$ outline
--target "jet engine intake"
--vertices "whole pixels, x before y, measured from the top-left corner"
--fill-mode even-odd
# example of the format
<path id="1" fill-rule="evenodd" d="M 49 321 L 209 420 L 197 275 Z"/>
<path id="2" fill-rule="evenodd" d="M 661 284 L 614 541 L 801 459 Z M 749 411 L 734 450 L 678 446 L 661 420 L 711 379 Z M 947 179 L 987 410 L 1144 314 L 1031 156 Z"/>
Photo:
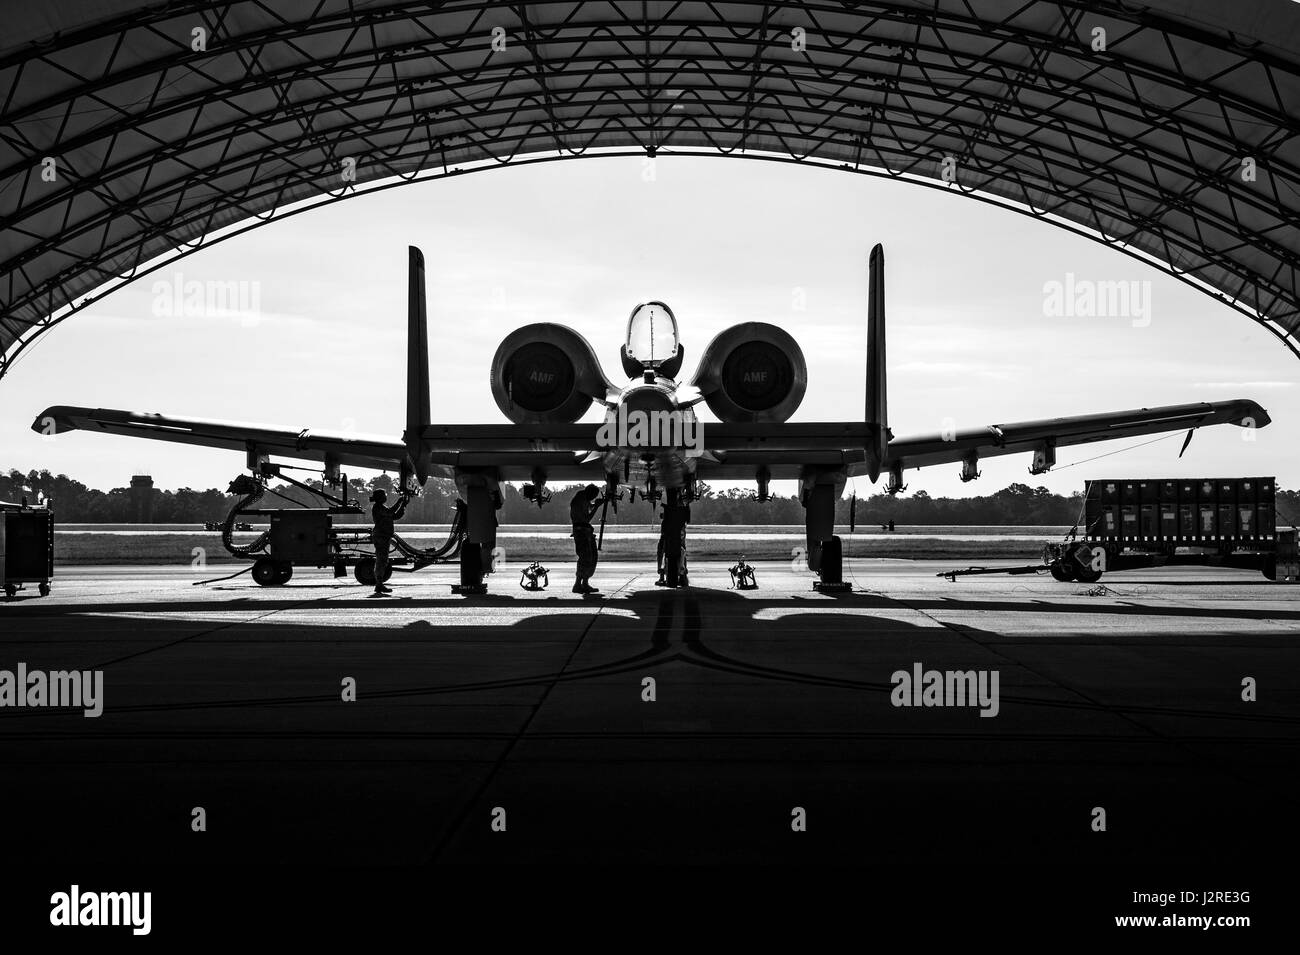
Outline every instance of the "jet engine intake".
<path id="1" fill-rule="evenodd" d="M 575 423 L 591 405 L 593 398 L 604 398 L 611 388 L 591 345 L 583 336 L 566 326 L 553 323 L 534 323 L 515 330 L 506 337 L 496 351 L 491 368 L 491 386 L 493 397 L 501 411 L 514 423 Z"/>
<path id="2" fill-rule="evenodd" d="M 767 323 L 747 322 L 727 329 L 717 335 L 706 348 L 692 383 L 702 393 L 709 408 L 721 421 L 729 423 L 765 423 L 786 421 L 800 405 L 807 387 L 807 368 L 802 350 L 792 336 L 781 328 Z"/>

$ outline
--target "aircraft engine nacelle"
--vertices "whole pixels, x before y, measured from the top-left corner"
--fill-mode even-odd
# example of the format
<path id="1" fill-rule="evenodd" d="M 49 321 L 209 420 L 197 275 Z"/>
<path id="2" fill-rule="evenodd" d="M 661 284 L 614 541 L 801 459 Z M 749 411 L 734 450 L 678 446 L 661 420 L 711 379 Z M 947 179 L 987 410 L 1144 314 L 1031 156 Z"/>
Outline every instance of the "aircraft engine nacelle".
<path id="1" fill-rule="evenodd" d="M 513 423 L 575 423 L 591 405 L 593 396 L 605 396 L 611 387 L 590 344 L 583 336 L 568 327 L 553 323 L 534 323 L 518 329 L 506 337 L 496 351 L 491 368 L 491 389 L 498 407 Z"/>
<path id="2" fill-rule="evenodd" d="M 747 322 L 727 329 L 717 335 L 706 348 L 692 382 L 704 395 L 708 407 L 721 421 L 729 423 L 765 423 L 786 421 L 800 405 L 807 387 L 807 367 L 802 350 L 792 336 L 779 327 L 767 323 Z"/>

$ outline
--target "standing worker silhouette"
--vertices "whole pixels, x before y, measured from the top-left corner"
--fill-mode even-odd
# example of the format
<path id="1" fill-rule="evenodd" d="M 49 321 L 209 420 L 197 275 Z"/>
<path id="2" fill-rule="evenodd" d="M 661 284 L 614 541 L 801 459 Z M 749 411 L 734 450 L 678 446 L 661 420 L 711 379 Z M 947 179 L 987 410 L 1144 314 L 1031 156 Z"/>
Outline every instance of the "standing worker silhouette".
<path id="1" fill-rule="evenodd" d="M 681 492 L 669 489 L 669 501 L 664 504 L 657 553 L 657 561 L 659 576 L 655 586 L 688 586 L 686 565 L 686 530 L 690 520 L 690 510 L 688 505 L 681 502 Z"/>
<path id="2" fill-rule="evenodd" d="M 374 594 L 380 596 L 392 593 L 391 589 L 383 584 L 389 573 L 389 552 L 395 531 L 394 522 L 403 516 L 407 498 L 404 492 L 399 497 L 398 504 L 391 508 L 386 506 L 387 494 L 383 489 L 377 489 L 371 494 L 373 527 L 371 538 L 375 548 L 374 569 L 375 589 Z"/>
<path id="3" fill-rule="evenodd" d="M 583 594 L 599 593 L 598 589 L 590 586 L 589 579 L 597 567 L 598 555 L 595 535 L 591 522 L 591 518 L 604 501 L 599 496 L 600 490 L 597 485 L 589 484 L 574 495 L 570 505 L 572 530 L 577 560 L 576 577 L 572 592 Z"/>

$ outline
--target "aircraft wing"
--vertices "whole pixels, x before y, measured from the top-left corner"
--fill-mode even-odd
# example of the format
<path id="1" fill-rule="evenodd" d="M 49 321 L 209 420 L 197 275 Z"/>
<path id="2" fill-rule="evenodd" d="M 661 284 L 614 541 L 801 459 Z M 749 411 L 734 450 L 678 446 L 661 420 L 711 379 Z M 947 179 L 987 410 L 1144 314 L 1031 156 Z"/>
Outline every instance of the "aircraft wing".
<path id="1" fill-rule="evenodd" d="M 981 428 L 890 440 L 881 470 L 916 468 L 962 461 L 973 453 L 981 458 L 1036 450 L 1048 444 L 1055 448 L 1225 424 L 1258 429 L 1271 423 L 1266 410 L 1250 399 L 1195 403 L 993 425 Z M 841 422 L 769 424 L 703 424 L 704 451 L 697 463 L 697 474 L 705 480 L 752 480 L 759 468 L 766 468 L 773 480 L 798 479 L 808 467 L 844 469 L 849 476 L 869 474 L 872 427 L 864 423 Z M 542 425 L 430 425 L 421 433 L 435 467 L 495 467 L 505 480 L 527 481 L 538 467 L 552 480 L 599 480 L 603 470 L 595 439 L 599 425 L 582 423 Z"/>
<path id="2" fill-rule="evenodd" d="M 37 415 L 31 429 L 42 434 L 59 434 L 79 430 L 245 452 L 252 452 L 312 462 L 336 462 L 340 465 L 392 471 L 400 469 L 408 454 L 407 443 L 397 438 L 336 433 L 230 421 L 168 417 L 158 414 L 54 405 Z M 427 450 L 431 449 L 429 474 L 440 477 L 453 477 L 455 467 L 496 467 L 504 480 L 529 481 L 534 468 L 544 468 L 552 480 L 604 480 L 600 456 L 594 453 L 598 424 L 562 424 L 542 426 L 492 424 L 488 425 L 428 425 L 423 430 Z"/>
<path id="3" fill-rule="evenodd" d="M 1232 424 L 1247 428 L 1265 427 L 1272 420 L 1261 406 L 1248 398 L 1216 402 L 1194 403 L 992 425 L 981 428 L 889 440 L 884 471 L 896 466 L 907 469 L 961 461 L 973 453 L 981 458 L 1037 450 L 1048 444 L 1057 448 L 1146 435 L 1189 430 L 1209 425 Z M 858 469 L 849 473 L 865 473 Z"/>
<path id="4" fill-rule="evenodd" d="M 504 480 L 530 481 L 535 467 L 544 471 L 550 481 L 603 480 L 604 464 L 596 439 L 600 424 L 430 425 L 421 434 L 435 467 L 495 468 Z M 804 466 L 820 464 L 840 466 L 848 459 L 862 460 L 865 426 L 849 423 L 809 424 L 785 424 L 703 425 L 704 451 L 698 462 L 698 474 L 704 478 L 752 480 L 757 466 L 767 465 L 777 479 L 798 477 Z M 722 443 L 714 454 L 714 436 Z"/>
<path id="5" fill-rule="evenodd" d="M 980 458 L 1035 450 L 1048 443 L 1057 448 L 1142 435 L 1182 431 L 1220 423 L 1260 428 L 1271 422 L 1268 413 L 1254 401 L 1243 399 L 991 425 L 981 428 L 890 440 L 881 470 L 917 468 L 962 461 L 973 453 Z M 403 440 L 224 421 L 176 418 L 115 410 L 55 406 L 38 415 L 31 428 L 39 433 L 55 434 L 83 430 L 383 470 L 399 470 L 408 452 Z M 495 468 L 503 480 L 530 481 L 538 468 L 552 481 L 601 480 L 605 470 L 596 443 L 597 423 L 534 425 L 428 425 L 420 433 L 431 475 L 451 476 L 456 468 Z M 850 476 L 869 474 L 872 428 L 863 422 L 703 425 L 704 450 L 697 463 L 697 474 L 705 480 L 752 480 L 759 468 L 766 468 L 773 480 L 798 479 L 807 467 L 842 469 Z"/>
<path id="6" fill-rule="evenodd" d="M 949 433 L 890 439 L 879 470 L 887 473 L 893 466 L 905 469 L 960 462 L 974 454 L 980 458 L 1038 450 L 1047 443 L 1056 448 L 1168 432 L 1186 431 L 1208 425 L 1225 424 L 1259 428 L 1271 422 L 1268 413 L 1253 400 L 1240 400 L 1188 404 L 1000 424 Z M 849 476 L 869 475 L 873 469 L 870 448 L 873 430 L 864 423 L 802 423 L 739 425 L 705 423 L 703 430 L 706 453 L 698 464 L 698 475 L 707 479 L 751 480 L 759 467 L 766 467 L 774 480 L 798 478 L 805 467 L 843 468 Z"/>
<path id="7" fill-rule="evenodd" d="M 370 436 L 287 429 L 274 426 L 214 420 L 175 418 L 154 414 L 63 406 L 45 409 L 33 422 L 32 430 L 42 434 L 58 434 L 80 430 L 165 441 L 189 445 L 275 455 L 310 461 L 368 468 L 380 470 L 398 470 L 406 455 L 406 448 L 401 440 Z"/>

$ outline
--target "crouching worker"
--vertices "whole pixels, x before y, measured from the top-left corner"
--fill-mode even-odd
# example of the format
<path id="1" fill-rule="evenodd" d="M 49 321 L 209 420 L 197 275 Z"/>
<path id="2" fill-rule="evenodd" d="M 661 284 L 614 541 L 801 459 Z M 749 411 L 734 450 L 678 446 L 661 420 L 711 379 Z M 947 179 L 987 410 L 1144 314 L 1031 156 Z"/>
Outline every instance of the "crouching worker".
<path id="1" fill-rule="evenodd" d="M 391 589 L 384 585 L 384 581 L 389 574 L 389 553 L 395 531 L 394 522 L 402 517 L 408 500 L 405 494 L 399 496 L 398 503 L 392 507 L 386 507 L 387 493 L 380 488 L 371 494 L 373 527 L 371 537 L 375 550 L 374 567 L 375 595 L 384 595 L 392 593 Z"/>
<path id="2" fill-rule="evenodd" d="M 590 484 L 575 494 L 570 505 L 572 530 L 577 561 L 576 577 L 572 592 L 583 594 L 598 593 L 599 590 L 590 586 L 589 579 L 597 567 L 598 555 L 595 533 L 590 520 L 603 502 L 598 485 Z"/>

